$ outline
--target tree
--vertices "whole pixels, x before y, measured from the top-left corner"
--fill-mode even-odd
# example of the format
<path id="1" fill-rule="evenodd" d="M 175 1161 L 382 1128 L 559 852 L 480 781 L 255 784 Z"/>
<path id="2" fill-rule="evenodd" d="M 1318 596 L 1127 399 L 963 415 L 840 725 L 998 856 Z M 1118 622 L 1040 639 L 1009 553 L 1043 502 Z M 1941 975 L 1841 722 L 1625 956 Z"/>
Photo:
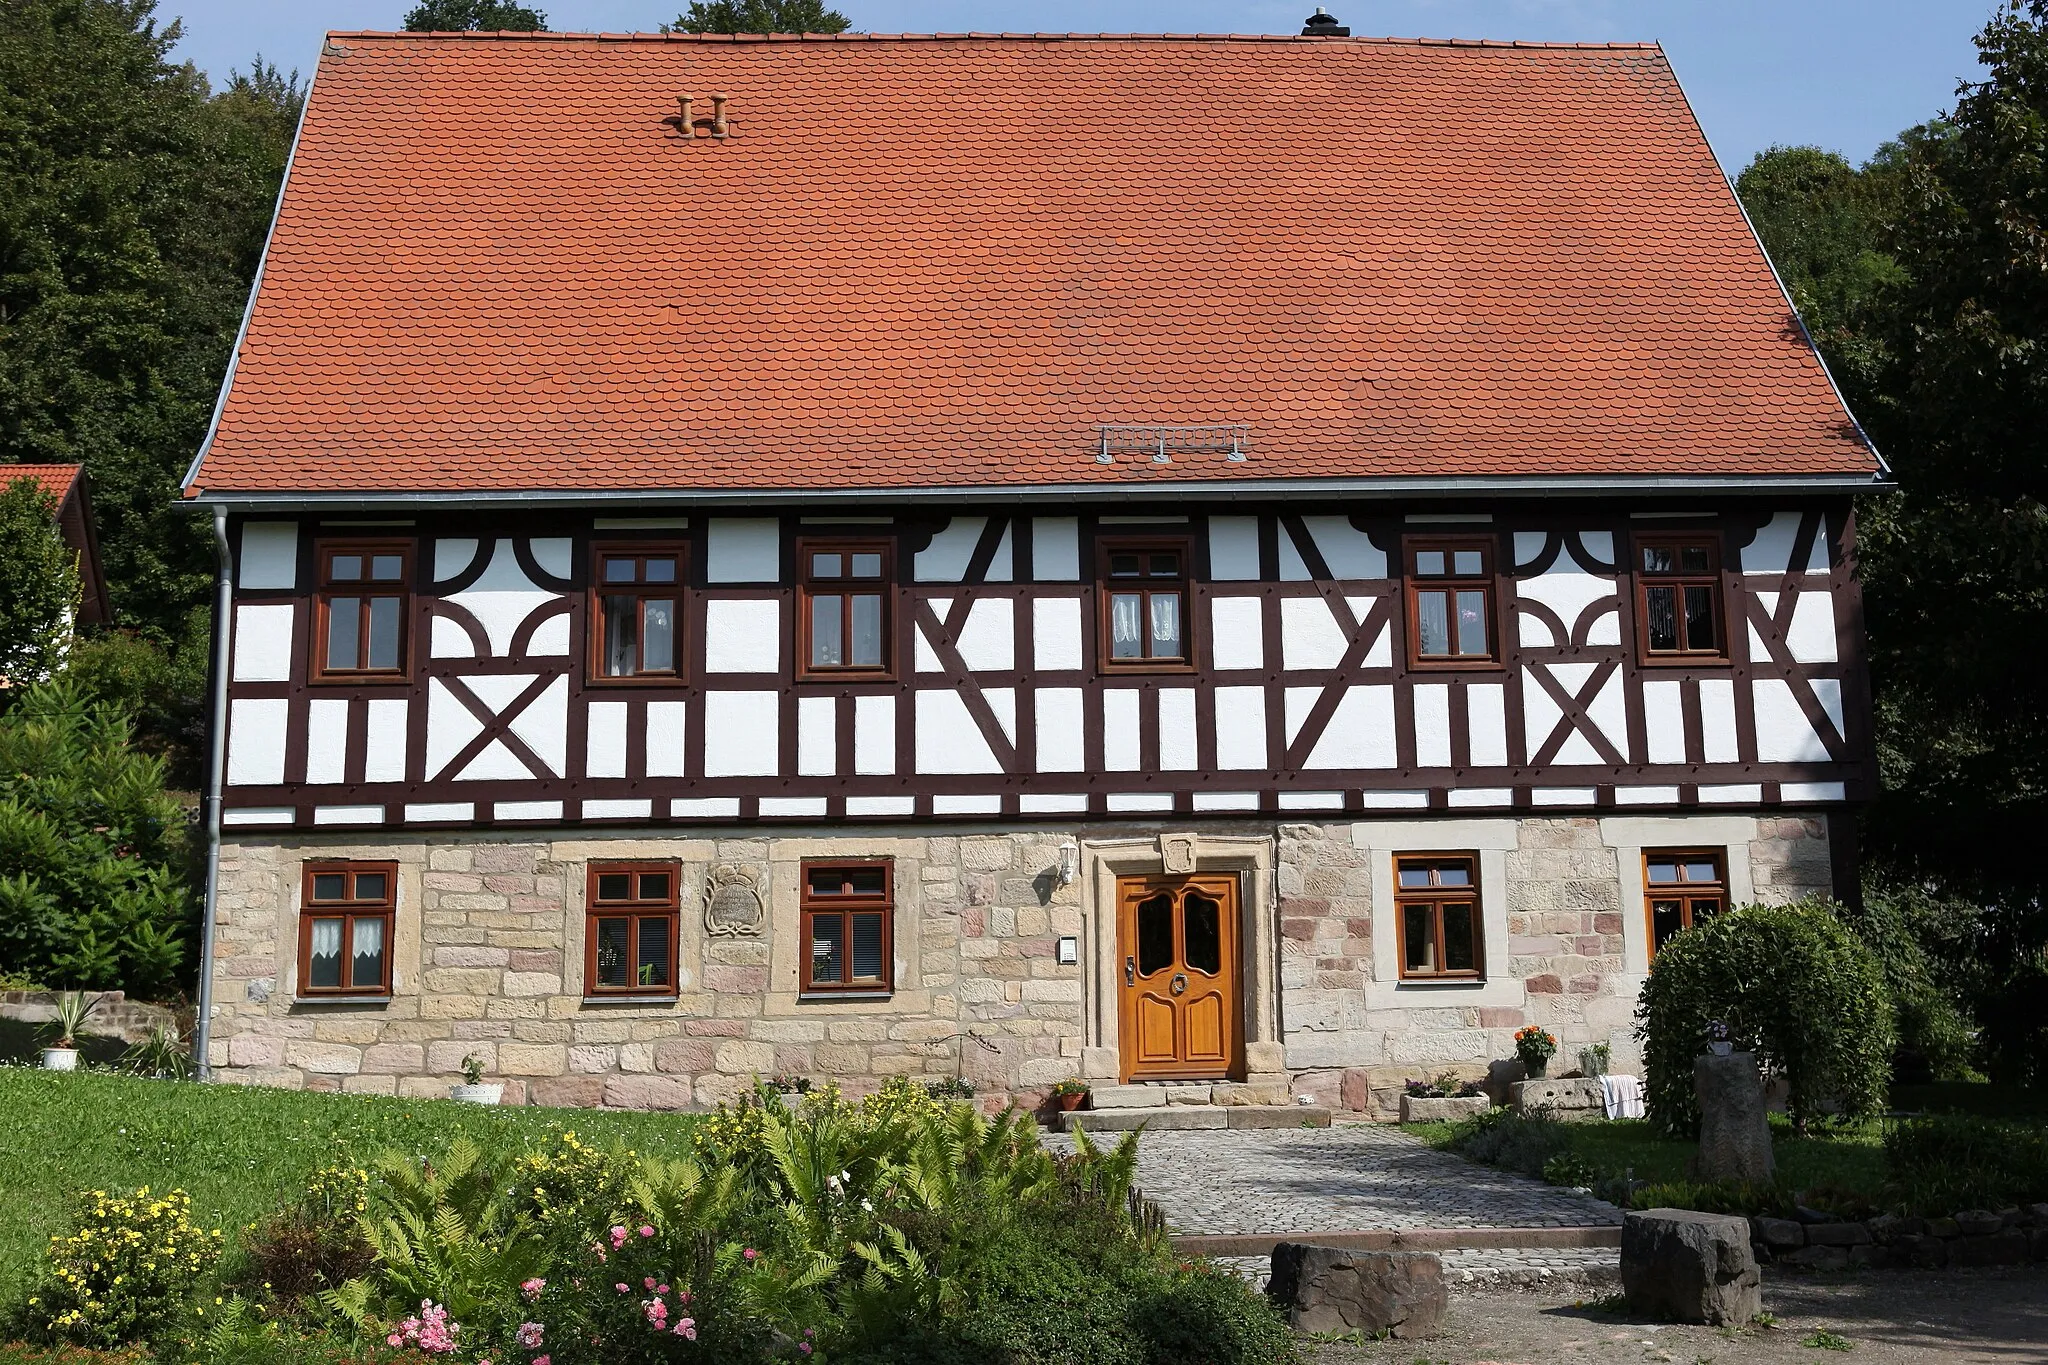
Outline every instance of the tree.
<path id="1" fill-rule="evenodd" d="M 261 64 L 214 96 L 200 73 L 169 58 L 180 29 L 156 25 L 154 0 L 10 0 L 0 7 L 0 463 L 83 461 L 92 472 L 102 558 L 117 619 L 163 639 L 182 637 L 202 626 L 214 569 L 208 529 L 176 506 L 178 481 L 203 438 L 267 230 L 302 96 L 298 83 Z"/>
<path id="2" fill-rule="evenodd" d="M 423 0 L 405 16 L 404 26 L 407 30 L 420 32 L 507 31 L 546 31 L 546 16 L 544 12 L 503 0 Z"/>
<path id="3" fill-rule="evenodd" d="M 696 33 L 734 34 L 805 33 L 837 34 L 848 30 L 851 22 L 845 15 L 827 8 L 822 0 L 692 0 L 689 10 L 663 30 Z"/>
<path id="4" fill-rule="evenodd" d="M 75 557 L 56 524 L 57 504 L 35 481 L 17 476 L 0 491 L 0 676 L 10 687 L 47 680 L 61 663 L 70 640 L 80 597 L 80 583 Z"/>
<path id="5" fill-rule="evenodd" d="M 1807 901 L 1781 906 L 1749 905 L 1712 917 L 1667 940 L 1657 951 L 1637 1008 L 1637 1035 L 1645 1040 L 1646 1097 L 1651 1117 L 1667 1134 L 1692 1135 L 1700 1124 L 1692 1064 L 1704 1049 L 1709 1023 L 1724 1023 L 1739 1051 L 1755 1051 L 1762 1064 L 1783 1074 L 1788 1084 L 1788 1107 L 1796 1126 L 1829 1107 L 1851 1115 L 1874 1114 L 1882 1105 L 1894 1042 L 1892 1007 L 1881 963 L 1823 901 Z"/>
<path id="6" fill-rule="evenodd" d="M 84 989 L 120 989 L 154 997 L 176 989 L 186 977 L 196 909 L 185 810 L 165 790 L 163 764 L 133 747 L 126 716 L 110 705 L 87 703 L 75 687 L 60 681 L 33 688 L 0 719 L 0 962 L 51 987 Z"/>

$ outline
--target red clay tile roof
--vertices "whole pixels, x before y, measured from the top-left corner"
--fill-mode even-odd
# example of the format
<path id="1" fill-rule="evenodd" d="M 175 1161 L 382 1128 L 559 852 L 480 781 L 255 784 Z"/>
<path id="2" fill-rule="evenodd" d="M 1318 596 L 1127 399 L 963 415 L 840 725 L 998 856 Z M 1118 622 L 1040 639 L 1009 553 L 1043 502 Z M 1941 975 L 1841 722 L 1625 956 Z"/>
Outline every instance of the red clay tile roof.
<path id="1" fill-rule="evenodd" d="M 323 57 L 238 367 L 196 486 L 208 491 L 883 488 L 1336 476 L 1869 474 L 1876 470 L 1767 267 L 1660 49 L 1205 37 L 991 36 L 804 39 L 334 34 Z M 1096 463 L 1098 423 L 1248 424 L 1252 454 Z M 733 137 L 684 139 L 665 120 L 686 93 L 703 119 L 726 93 Z"/>
<path id="2" fill-rule="evenodd" d="M 0 488 L 25 478 L 37 484 L 52 497 L 60 509 L 68 498 L 82 468 L 81 464 L 17 464 L 0 467 Z"/>

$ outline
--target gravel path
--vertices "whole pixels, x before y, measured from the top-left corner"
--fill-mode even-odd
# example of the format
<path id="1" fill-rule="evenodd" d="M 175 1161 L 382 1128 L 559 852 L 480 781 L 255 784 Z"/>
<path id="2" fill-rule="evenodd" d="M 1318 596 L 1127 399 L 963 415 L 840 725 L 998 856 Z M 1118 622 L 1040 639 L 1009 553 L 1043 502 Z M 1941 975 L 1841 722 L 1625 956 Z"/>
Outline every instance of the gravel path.
<path id="1" fill-rule="evenodd" d="M 1621 1212 L 1603 1201 L 1442 1153 L 1389 1125 L 1347 1124 L 1324 1129 L 1226 1130 L 1147 1133 L 1140 1142 L 1139 1184 L 1165 1210 L 1175 1231 L 1186 1233 L 1277 1233 L 1412 1228 L 1580 1227 L 1620 1224 Z M 1047 1145 L 1070 1151 L 1069 1138 L 1048 1134 Z M 1471 1253 L 1498 1258 L 1503 1252 Z"/>

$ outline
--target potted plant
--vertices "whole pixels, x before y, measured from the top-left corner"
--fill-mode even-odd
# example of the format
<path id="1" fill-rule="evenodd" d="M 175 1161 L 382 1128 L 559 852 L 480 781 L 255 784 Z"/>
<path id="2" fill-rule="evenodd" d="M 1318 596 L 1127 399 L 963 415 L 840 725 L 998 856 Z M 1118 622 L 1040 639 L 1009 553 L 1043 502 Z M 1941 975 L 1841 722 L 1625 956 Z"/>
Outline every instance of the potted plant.
<path id="1" fill-rule="evenodd" d="M 1460 1079 L 1455 1071 L 1444 1071 L 1432 1079 L 1406 1079 L 1399 1101 L 1399 1120 L 1403 1123 L 1434 1122 L 1453 1122 L 1485 1113 L 1491 1106 L 1491 1100 L 1476 1081 Z"/>
<path id="2" fill-rule="evenodd" d="M 1606 1075 L 1611 1061 L 1611 1047 L 1605 1043 L 1598 1043 L 1582 1048 L 1579 1052 L 1580 1069 L 1583 1075 L 1590 1078 L 1595 1078 Z"/>
<path id="3" fill-rule="evenodd" d="M 1532 1079 L 1545 1077 L 1550 1057 L 1556 1054 L 1558 1044 L 1556 1038 L 1540 1026 L 1530 1025 L 1516 1032 L 1514 1038 L 1517 1055 L 1524 1065 L 1528 1077 Z"/>
<path id="4" fill-rule="evenodd" d="M 1066 1078 L 1055 1083 L 1050 1092 L 1053 1102 L 1061 1112 L 1070 1112 L 1081 1109 L 1089 1097 L 1091 1089 L 1087 1081 L 1077 1078 Z"/>
<path id="5" fill-rule="evenodd" d="M 54 1017 L 46 1027 L 53 1043 L 41 1050 L 41 1066 L 47 1070 L 70 1071 L 77 1069 L 79 1058 L 78 1043 L 84 1039 L 98 1036 L 96 1031 L 89 1027 L 90 1016 L 104 996 L 96 993 L 89 997 L 83 992 L 72 991 L 57 993 L 54 1004 Z"/>
<path id="6" fill-rule="evenodd" d="M 462 1058 L 461 1069 L 464 1079 L 462 1084 L 451 1086 L 451 1098 L 459 1102 L 490 1105 L 495 1105 L 500 1102 L 503 1091 L 503 1083 L 487 1083 L 483 1082 L 484 1066 L 480 1059 L 473 1054 Z"/>
<path id="7" fill-rule="evenodd" d="M 1713 1020 L 1706 1027 L 1707 1046 L 1710 1053 L 1716 1056 L 1727 1056 L 1732 1054 L 1733 1050 L 1729 1027 L 1723 1020 Z"/>
<path id="8" fill-rule="evenodd" d="M 794 1073 L 780 1073 L 771 1078 L 768 1085 L 779 1097 L 785 1107 L 795 1109 L 813 1088 L 809 1077 Z"/>

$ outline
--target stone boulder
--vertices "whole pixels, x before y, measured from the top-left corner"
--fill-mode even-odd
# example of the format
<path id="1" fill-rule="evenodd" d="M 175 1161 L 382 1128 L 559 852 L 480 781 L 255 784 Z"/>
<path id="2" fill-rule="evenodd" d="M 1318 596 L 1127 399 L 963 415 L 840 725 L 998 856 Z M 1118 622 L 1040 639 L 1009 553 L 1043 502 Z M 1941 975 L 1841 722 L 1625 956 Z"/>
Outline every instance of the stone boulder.
<path id="1" fill-rule="evenodd" d="M 1314 1332 L 1384 1334 L 1403 1341 L 1439 1336 L 1448 1298 L 1439 1257 L 1429 1253 L 1362 1251 L 1283 1242 L 1273 1250 L 1267 1294 L 1296 1330 Z"/>
<path id="2" fill-rule="evenodd" d="M 1770 1182 L 1775 1165 L 1761 1079 L 1753 1054 L 1737 1053 L 1726 1056 L 1700 1056 L 1695 1063 L 1695 1084 L 1701 1118 L 1698 1153 L 1693 1162 L 1694 1177 L 1702 1181 Z"/>
<path id="3" fill-rule="evenodd" d="M 1569 1122 L 1605 1120 L 1605 1110 L 1602 1086 L 1598 1078 L 1554 1078 L 1544 1077 L 1517 1082 L 1510 1087 L 1510 1103 L 1529 1115 L 1539 1113 L 1556 1120 Z"/>
<path id="4" fill-rule="evenodd" d="M 1742 1326 L 1761 1312 L 1760 1273 L 1750 1242 L 1750 1226 L 1745 1218 L 1670 1209 L 1657 1209 L 1625 1214 L 1621 1252 L 1621 1273 L 1626 1300 L 1631 1312 L 1687 1323 Z"/>

